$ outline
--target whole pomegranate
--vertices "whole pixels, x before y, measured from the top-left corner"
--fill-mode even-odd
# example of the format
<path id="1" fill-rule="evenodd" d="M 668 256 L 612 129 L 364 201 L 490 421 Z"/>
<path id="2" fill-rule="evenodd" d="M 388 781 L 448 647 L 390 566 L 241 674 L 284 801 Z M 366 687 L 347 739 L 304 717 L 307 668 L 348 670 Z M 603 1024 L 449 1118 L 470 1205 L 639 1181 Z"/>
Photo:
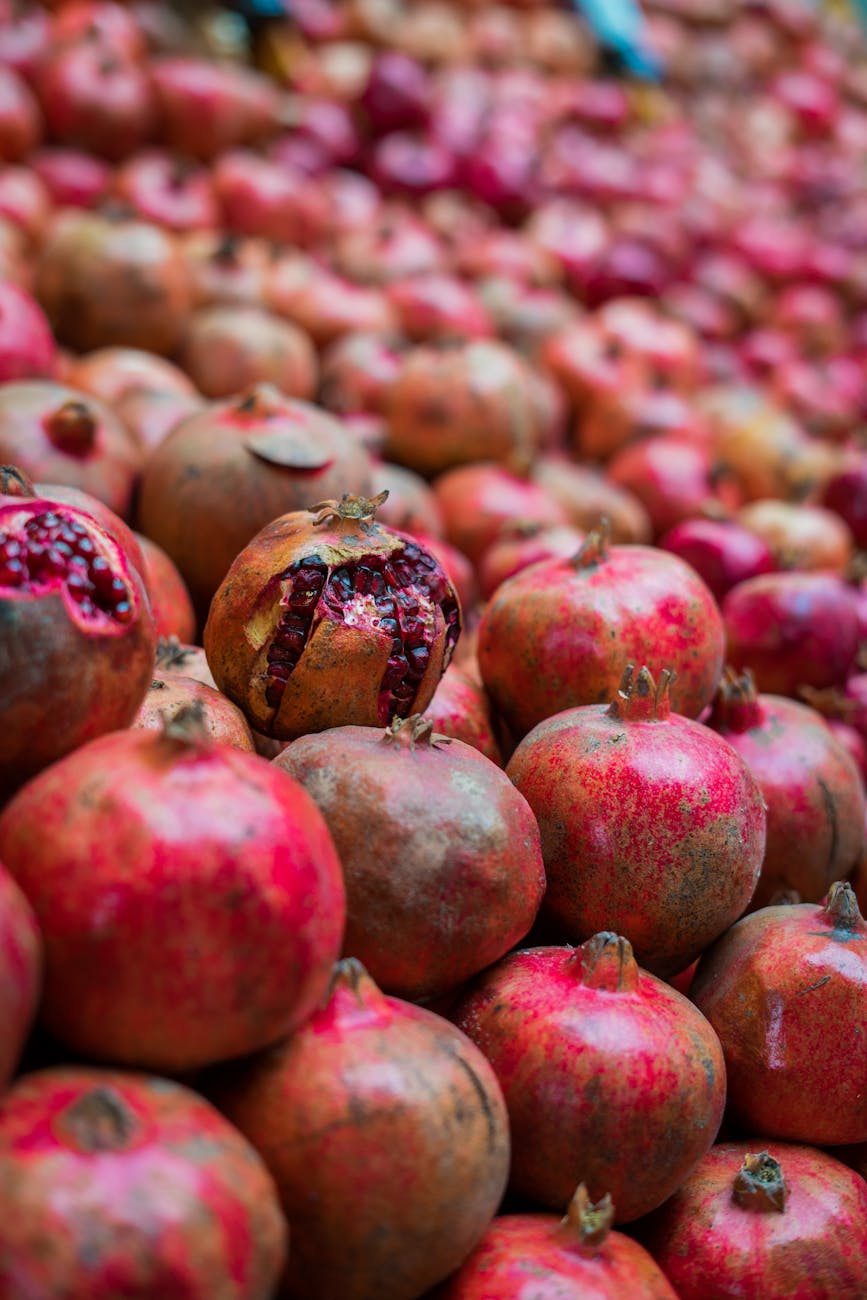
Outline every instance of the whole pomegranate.
<path id="1" fill-rule="evenodd" d="M 343 953 L 359 958 L 383 991 L 415 1001 L 444 993 L 498 959 L 529 932 L 546 888 L 537 825 L 528 805 L 501 770 L 472 747 L 434 732 L 432 721 L 417 715 L 396 720 L 384 734 L 374 728 L 340 727 L 294 740 L 274 762 L 303 785 L 325 816 L 341 861 L 347 890 L 347 924 Z"/>
<path id="2" fill-rule="evenodd" d="M 0 793 L 10 790 L 88 740 L 129 724 L 144 697 L 154 664 L 156 634 L 142 580 L 121 545 L 92 516 L 64 504 L 33 497 L 0 497 L 0 625 L 4 630 L 0 646 Z"/>
<path id="3" fill-rule="evenodd" d="M 628 663 L 656 658 L 671 666 L 676 675 L 671 684 L 671 708 L 690 717 L 697 717 L 711 700 L 719 679 L 723 658 L 723 625 L 714 598 L 696 573 L 679 558 L 649 547 L 628 545 L 609 547 L 605 530 L 591 532 L 572 559 L 544 561 L 517 574 L 498 588 L 483 614 L 479 628 L 479 667 L 493 703 L 518 738 L 539 722 L 564 709 L 613 699 Z"/>
<path id="4" fill-rule="evenodd" d="M 515 528 L 535 524 L 552 527 L 566 524 L 567 513 L 547 490 L 529 477 L 499 464 L 480 462 L 454 468 L 438 476 L 433 485 L 434 494 L 442 517 L 445 536 L 477 566 L 486 552 L 502 534 Z"/>
<path id="5" fill-rule="evenodd" d="M 92 208 L 96 206 L 108 190 L 112 170 L 109 164 L 87 152 L 70 148 L 52 147 L 37 151 L 28 163 L 46 187 L 54 203 L 60 207 Z"/>
<path id="6" fill-rule="evenodd" d="M 413 471 L 384 461 L 376 462 L 372 478 L 378 491 L 388 490 L 388 497 L 378 511 L 379 521 L 399 530 L 438 539 L 443 536 L 443 519 L 438 503 L 429 485 Z"/>
<path id="7" fill-rule="evenodd" d="M 41 938 L 33 911 L 23 893 L 8 872 L 0 864 L 0 1008 L 2 1012 L 2 1029 L 0 1033 L 0 1086 L 5 1090 L 16 1071 L 26 1042 L 36 1016 L 41 991 L 43 955 Z"/>
<path id="8" fill-rule="evenodd" d="M 699 723 L 671 712 L 668 671 L 655 683 L 646 667 L 636 674 L 630 664 L 613 702 L 566 710 L 537 725 L 515 750 L 506 771 L 533 808 L 539 822 L 547 880 L 544 910 L 568 939 L 584 939 L 606 925 L 626 933 L 643 967 L 666 977 L 681 971 L 738 918 L 749 903 L 758 879 L 765 847 L 766 819 L 762 792 L 746 763 L 727 742 Z"/>
<path id="9" fill-rule="evenodd" d="M 726 1059 L 731 1117 L 745 1131 L 818 1145 L 846 1144 L 867 1141 L 867 1097 L 863 1084 L 867 1062 L 867 1030 L 865 986 L 867 979 L 867 929 L 849 883 L 835 882 L 824 905 L 804 904 L 768 906 L 742 919 L 708 949 L 700 962 L 689 994 L 719 1034 Z M 829 1105 L 828 1080 L 833 1078 L 833 1105 Z"/>
<path id="10" fill-rule="evenodd" d="M 535 523 L 524 523 L 519 518 L 505 527 L 500 535 L 484 553 L 478 565 L 480 591 L 483 599 L 489 599 L 504 581 L 539 561 L 557 559 L 572 559 L 583 543 L 585 534 L 572 526 L 565 524 L 546 528 Z"/>
<path id="11" fill-rule="evenodd" d="M 159 732 L 180 713 L 193 707 L 201 712 L 201 722 L 206 732 L 214 741 L 251 753 L 255 751 L 252 733 L 241 711 L 213 687 L 177 673 L 162 674 L 157 668 L 144 700 L 131 725 L 135 728 Z"/>
<path id="12" fill-rule="evenodd" d="M 651 523 L 643 506 L 633 494 L 612 484 L 598 469 L 574 463 L 561 456 L 554 455 L 538 458 L 532 470 L 532 478 L 562 507 L 568 522 L 585 531 L 596 528 L 601 517 L 608 520 L 611 542 L 647 544 L 651 539 Z"/>
<path id="13" fill-rule="evenodd" d="M 197 389 L 211 399 L 226 398 L 259 383 L 273 384 L 288 396 L 304 399 L 312 398 L 316 382 L 316 354 L 309 336 L 295 324 L 254 306 L 216 304 L 198 309 L 190 318 L 181 345 L 181 362 Z"/>
<path id="14" fill-rule="evenodd" d="M 504 1092 L 512 1137 L 511 1190 L 535 1203 L 564 1210 L 579 1179 L 595 1198 L 609 1188 L 618 1222 L 629 1222 L 662 1204 L 714 1142 L 725 1104 L 725 1070 L 720 1045 L 710 1025 L 686 998 L 637 966 L 630 943 L 613 933 L 601 932 L 577 948 L 541 947 L 512 953 L 472 983 L 448 1014 L 488 1058 Z"/>
<path id="15" fill-rule="evenodd" d="M 295 1028 L 317 1006 L 340 946 L 344 921 L 344 891 L 339 862 L 322 816 L 301 786 L 256 755 L 211 742 L 195 709 L 169 719 L 160 732 L 132 729 L 99 738 L 40 774 L 15 796 L 0 815 L 0 855 L 34 907 L 45 940 L 46 976 L 41 1019 L 59 1041 L 91 1058 L 172 1071 L 190 1070 L 267 1046 Z"/>
<path id="16" fill-rule="evenodd" d="M 283 516 L 262 530 L 235 560 L 213 600 L 204 633 L 204 646 L 218 687 L 242 708 L 254 728 L 264 735 L 290 740 L 307 733 L 341 725 L 381 726 L 426 708 L 449 662 L 462 625 L 457 595 L 437 561 L 412 539 L 375 523 L 375 512 L 383 497 L 351 497 Z"/>
<path id="17" fill-rule="evenodd" d="M 824 505 L 838 515 L 848 526 L 859 549 L 867 546 L 867 458 L 863 454 L 850 456 L 830 478 L 825 485 L 822 498 Z"/>
<path id="18" fill-rule="evenodd" d="M 196 390 L 189 378 L 176 365 L 164 358 L 136 348 L 122 347 L 104 347 L 74 358 L 66 369 L 65 377 L 67 383 L 113 406 L 121 402 L 125 396 L 143 389 L 148 391 L 159 390 L 183 398 L 195 396 Z"/>
<path id="19" fill-rule="evenodd" d="M 483 687 L 453 662 L 444 674 L 424 715 L 433 723 L 434 731 L 464 742 L 472 746 L 499 766 L 503 766 L 501 751 L 492 724 L 490 705 Z"/>
<path id="20" fill-rule="evenodd" d="M 82 489 L 122 516 L 129 512 L 133 489 L 142 458 L 140 447 L 113 411 L 102 401 L 67 385 L 43 380 L 25 380 L 0 386 L 0 461 L 17 465 L 35 480 Z"/>
<path id="21" fill-rule="evenodd" d="M 174 231 L 207 230 L 219 226 L 221 216 L 211 177 L 207 169 L 159 150 L 151 149 L 133 155 L 116 171 L 113 182 L 113 193 L 120 199 L 128 203 L 145 219 Z"/>
<path id="22" fill-rule="evenodd" d="M 735 748 L 750 768 L 761 790 L 767 808 L 767 838 L 761 876 L 752 900 L 753 909 L 767 905 L 779 890 L 795 890 L 803 903 L 819 902 L 833 881 L 845 877 L 859 858 L 864 838 L 865 798 L 863 784 L 856 764 L 817 711 L 784 697 L 759 694 L 749 672 L 739 676 L 729 670 L 720 686 L 709 723 Z"/>
<path id="23" fill-rule="evenodd" d="M 164 389 L 136 387 L 128 390 L 114 402 L 115 412 L 134 436 L 147 454 L 154 450 L 183 419 L 195 412 L 200 411 L 205 404 L 204 399 L 194 393 L 184 395 Z"/>
<path id="24" fill-rule="evenodd" d="M 54 340 L 47 320 L 38 303 L 23 289 L 10 281 L 0 280 L 0 383 L 35 378 L 49 378 L 56 372 L 56 354 Z"/>
<path id="25" fill-rule="evenodd" d="M 853 538 L 849 528 L 842 518 L 832 510 L 815 505 L 772 500 L 760 500 L 748 504 L 739 511 L 737 520 L 770 547 L 778 567 L 782 569 L 845 571 L 852 558 Z"/>
<path id="26" fill-rule="evenodd" d="M 731 520 L 692 518 L 676 525 L 659 539 L 660 547 L 678 556 L 694 568 L 719 602 L 740 582 L 775 570 L 777 566 L 774 556 L 766 541 L 746 527 Z"/>
<path id="27" fill-rule="evenodd" d="M 712 1147 L 667 1203 L 642 1226 L 641 1237 L 682 1300 L 706 1300 L 710 1294 L 723 1300 L 759 1300 L 771 1296 L 797 1296 L 799 1300 L 830 1300 L 867 1294 L 867 1188 L 862 1178 L 830 1155 L 810 1147 L 763 1141 L 759 1143 L 729 1142 Z"/>
<path id="28" fill-rule="evenodd" d="M 222 1069 L 204 1082 L 207 1093 L 259 1151 L 276 1182 L 294 1239 L 282 1294 L 293 1300 L 414 1300 L 454 1270 L 482 1237 L 499 1205 L 508 1174 L 510 1133 L 502 1095 L 485 1057 L 455 1027 L 426 1009 L 383 995 L 358 962 L 350 958 L 336 966 L 329 998 L 294 1035 L 269 1053 Z"/>
<path id="29" fill-rule="evenodd" d="M 431 1300 L 483 1300 L 495 1294 L 501 1300 L 526 1294 L 527 1285 L 538 1300 L 555 1300 L 559 1297 L 580 1296 L 590 1300 L 678 1300 L 663 1274 L 643 1248 L 625 1234 L 611 1232 L 615 1210 L 608 1193 L 595 1205 L 582 1182 L 562 1218 L 546 1214 L 510 1214 L 497 1217 L 461 1267 L 432 1294 Z"/>
<path id="30" fill-rule="evenodd" d="M 46 50 L 36 71 L 35 86 L 41 108 L 51 135 L 61 143 L 86 150 L 112 161 L 123 159 L 146 143 L 153 134 L 156 124 L 154 95 L 145 69 L 135 60 L 97 41 L 81 40 L 53 45 Z"/>
<path id="31" fill-rule="evenodd" d="M 318 495 L 367 491 L 370 478 L 370 459 L 341 423 L 310 404 L 289 398 L 271 385 L 260 384 L 225 402 L 210 405 L 181 421 L 153 452 L 144 469 L 139 497 L 138 520 L 141 530 L 166 551 L 180 571 L 204 620 L 212 597 L 236 556 L 266 524 L 288 511 L 301 510 Z"/>
<path id="32" fill-rule="evenodd" d="M 117 1300 L 117 1296 L 159 1296 L 161 1300 L 270 1300 L 286 1259 L 288 1234 L 273 1182 L 255 1150 L 209 1103 L 186 1087 L 160 1078 L 103 1069 L 61 1066 L 21 1077 L 0 1103 L 0 1199 L 4 1205 L 0 1290 L 9 1297 L 87 1296 L 89 1300 Z"/>
<path id="33" fill-rule="evenodd" d="M 142 574 L 149 597 L 157 633 L 159 637 L 176 636 L 183 642 L 190 642 L 194 640 L 196 628 L 196 619 L 190 595 L 177 568 L 165 551 L 150 539 L 140 534 L 136 535 L 143 559 Z"/>
<path id="34" fill-rule="evenodd" d="M 191 678 L 216 689 L 216 684 L 208 667 L 204 649 L 196 645 L 182 644 L 175 635 L 158 639 L 156 661 L 156 674 L 162 676 L 179 676 Z"/>
<path id="35" fill-rule="evenodd" d="M 177 55 L 169 55 L 152 60 L 149 68 L 150 80 L 159 110 L 162 136 L 169 148 L 179 155 L 208 160 L 236 145 L 255 142 L 276 130 L 280 92 L 272 81 L 255 70 L 238 63 Z"/>

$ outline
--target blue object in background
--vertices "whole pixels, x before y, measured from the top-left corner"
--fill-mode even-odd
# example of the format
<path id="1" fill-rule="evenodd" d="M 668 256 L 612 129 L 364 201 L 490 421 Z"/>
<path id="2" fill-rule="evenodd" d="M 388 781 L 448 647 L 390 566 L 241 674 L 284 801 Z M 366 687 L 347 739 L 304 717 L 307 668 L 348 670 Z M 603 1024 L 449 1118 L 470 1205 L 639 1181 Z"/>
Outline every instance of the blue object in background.
<path id="1" fill-rule="evenodd" d="M 646 45 L 644 16 L 636 0 L 572 0 L 576 7 L 584 16 L 602 47 L 617 56 L 627 71 L 644 79 L 657 81 L 661 76 L 663 71 L 659 61 Z"/>

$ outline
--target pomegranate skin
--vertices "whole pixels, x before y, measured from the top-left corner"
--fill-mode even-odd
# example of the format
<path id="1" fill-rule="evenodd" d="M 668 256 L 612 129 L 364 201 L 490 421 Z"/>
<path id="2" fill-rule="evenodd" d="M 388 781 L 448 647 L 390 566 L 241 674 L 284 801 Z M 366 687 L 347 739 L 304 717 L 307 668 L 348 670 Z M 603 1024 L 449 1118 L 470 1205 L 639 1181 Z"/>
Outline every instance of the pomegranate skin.
<path id="1" fill-rule="evenodd" d="M 454 738 L 472 746 L 499 766 L 503 766 L 502 755 L 493 728 L 490 713 L 490 705 L 483 687 L 453 662 L 446 670 L 424 715 L 433 723 L 434 731 Z"/>
<path id="2" fill-rule="evenodd" d="M 150 539 L 141 534 L 135 534 L 143 559 L 143 574 L 150 599 L 158 637 L 176 636 L 183 644 L 195 640 L 196 620 L 195 613 L 189 593 L 177 567 L 163 549 Z"/>
<path id="3" fill-rule="evenodd" d="M 848 586 L 833 574 L 788 572 L 767 574 L 744 581 L 732 589 L 721 603 L 727 642 L 727 659 L 735 669 L 750 669 L 761 692 L 794 696 L 803 685 L 821 688 L 842 684 L 853 667 L 858 645 L 858 618 Z"/>
<path id="4" fill-rule="evenodd" d="M 545 1214 L 513 1214 L 496 1218 L 461 1268 L 431 1295 L 431 1300 L 521 1300 L 532 1295 L 533 1300 L 631 1300 L 678 1300 L 663 1274 L 643 1247 L 623 1234 L 610 1232 L 612 1210 L 609 1197 L 593 1207 L 585 1190 L 581 1185 L 563 1218 Z"/>
<path id="5" fill-rule="evenodd" d="M 849 884 L 833 884 L 826 905 L 792 904 L 766 907 L 743 918 L 711 946 L 701 959 L 689 995 L 714 1026 L 725 1051 L 731 1117 L 742 1131 L 823 1146 L 867 1141 L 867 1095 L 863 1086 L 867 1065 L 867 1033 L 865 1027 L 867 964 L 864 953 L 867 930 Z M 833 1105 L 829 1105 L 828 1080 L 834 1080 Z"/>
<path id="6" fill-rule="evenodd" d="M 252 733 L 241 711 L 213 687 L 177 673 L 155 673 L 145 698 L 131 726 L 157 733 L 183 709 L 201 708 L 203 726 L 214 742 L 225 744 L 249 753 L 256 752 Z"/>
<path id="7" fill-rule="evenodd" d="M 512 1143 L 510 1189 L 540 1205 L 564 1211 L 577 1180 L 585 1182 L 592 1198 L 610 1191 L 618 1223 L 631 1221 L 663 1203 L 713 1142 L 722 1119 L 726 1088 L 722 1049 L 710 1025 L 687 999 L 637 966 L 628 941 L 604 931 L 577 948 L 542 947 L 515 952 L 478 977 L 448 1014 L 493 1066 L 507 1103 Z"/>
<path id="8" fill-rule="evenodd" d="M 339 863 L 324 820 L 305 791 L 258 756 L 209 742 L 190 717 L 174 719 L 160 734 L 132 729 L 100 738 L 40 774 L 13 798 L 0 816 L 0 856 L 30 900 L 43 933 L 47 958 L 42 1022 L 61 1042 L 91 1059 L 169 1071 L 190 1070 L 267 1046 L 305 1020 L 321 997 L 342 938 L 346 902 Z"/>
<path id="9" fill-rule="evenodd" d="M 38 498 L 0 497 L 0 710 L 0 799 L 53 762 L 90 740 L 131 722 L 147 689 L 154 664 L 156 633 L 141 578 L 121 546 L 95 518 L 69 506 Z M 61 542 L 69 549 L 67 534 L 88 551 L 83 573 L 63 556 L 55 567 L 56 543 Z M 93 582 L 108 576 L 119 583 L 118 590 L 94 598 Z M 98 579 L 92 566 L 98 562 L 103 571 Z"/>
<path id="10" fill-rule="evenodd" d="M 48 322 L 39 304 L 22 288 L 9 281 L 0 283 L 0 383 L 6 384 L 12 381 L 53 377 L 56 367 L 56 349 Z"/>
<path id="11" fill-rule="evenodd" d="M 857 765 L 818 712 L 785 697 L 758 694 L 748 674 L 741 678 L 731 673 L 724 678 L 708 723 L 737 750 L 758 782 L 767 807 L 767 837 L 761 876 L 751 903 L 753 909 L 766 906 L 780 890 L 795 890 L 804 903 L 820 902 L 833 882 L 846 876 L 858 860 L 864 838 L 865 798 L 863 785 Z"/>
<path id="12" fill-rule="evenodd" d="M 0 1026 L 0 1088 L 5 1089 L 14 1075 L 36 1016 L 41 989 L 43 957 L 41 937 L 33 910 L 11 875 L 0 864 Z"/>
<path id="13" fill-rule="evenodd" d="M 756 886 L 764 852 L 766 828 L 764 801 L 755 777 L 729 744 L 703 725 L 670 712 L 665 674 L 657 687 L 646 668 L 634 676 L 628 668 L 616 700 L 609 706 L 595 704 L 562 712 L 535 727 L 514 751 L 506 771 L 535 812 L 540 828 L 547 881 L 544 912 L 570 941 L 585 939 L 606 926 L 626 935 L 643 967 L 663 977 L 679 973 L 744 912 Z"/>
<path id="14" fill-rule="evenodd" d="M 505 581 L 492 598 L 480 621 L 478 656 L 482 678 L 495 707 L 518 738 L 540 722 L 565 709 L 613 700 L 627 663 L 663 662 L 677 673 L 670 690 L 673 710 L 696 718 L 713 698 L 723 663 L 723 631 L 720 613 L 709 590 L 690 566 L 676 557 L 650 547 L 626 545 L 609 547 L 600 533 L 590 533 L 574 559 L 541 562 Z"/>
<path id="15" fill-rule="evenodd" d="M 347 890 L 347 924 L 343 954 L 357 957 L 384 992 L 414 1001 L 439 995 L 466 980 L 499 958 L 531 930 L 545 887 L 538 828 L 530 808 L 502 771 L 470 746 L 433 733 L 433 723 L 418 716 L 396 722 L 384 734 L 375 728 L 341 727 L 294 740 L 274 762 L 305 787 L 325 817 L 340 858 Z"/>
<path id="16" fill-rule="evenodd" d="M 867 1293 L 867 1187 L 862 1178 L 826 1153 L 810 1147 L 762 1140 L 755 1143 L 719 1143 L 703 1158 L 668 1202 L 642 1226 L 642 1238 L 682 1300 L 763 1300 L 774 1295 L 795 1300 L 856 1300 Z M 756 1172 L 741 1172 L 748 1159 Z"/>
<path id="17" fill-rule="evenodd" d="M 294 1036 L 270 1052 L 215 1072 L 205 1083 L 206 1092 L 258 1150 L 274 1178 L 294 1237 L 282 1294 L 290 1300 L 414 1300 L 457 1267 L 481 1237 L 495 1213 L 505 1187 L 509 1160 L 508 1119 L 497 1080 L 481 1053 L 455 1027 L 428 1010 L 383 995 L 359 964 L 350 959 L 337 966 L 329 999 Z"/>
<path id="18" fill-rule="evenodd" d="M 270 1300 L 286 1256 L 288 1233 L 273 1183 L 256 1152 L 202 1096 L 165 1079 L 100 1069 L 62 1066 L 23 1076 L 0 1102 L 0 1197 L 4 1206 L 0 1291 L 6 1296 L 42 1298 L 85 1296 L 90 1300 L 146 1300 Z"/>

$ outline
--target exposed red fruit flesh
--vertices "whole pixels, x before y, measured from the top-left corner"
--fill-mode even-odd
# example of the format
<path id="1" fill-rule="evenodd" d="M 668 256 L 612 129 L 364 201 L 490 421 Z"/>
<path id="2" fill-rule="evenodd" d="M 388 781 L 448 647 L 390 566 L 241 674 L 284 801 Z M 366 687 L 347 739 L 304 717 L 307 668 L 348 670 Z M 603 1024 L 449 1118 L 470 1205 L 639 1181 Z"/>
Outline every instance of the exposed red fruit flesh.
<path id="1" fill-rule="evenodd" d="M 24 595 L 40 595 L 52 589 L 64 591 L 79 618 L 107 625 L 114 623 L 123 626 L 131 622 L 136 608 L 133 593 L 96 540 L 93 530 L 83 520 L 42 508 L 0 512 L 0 588 L 14 589 Z"/>

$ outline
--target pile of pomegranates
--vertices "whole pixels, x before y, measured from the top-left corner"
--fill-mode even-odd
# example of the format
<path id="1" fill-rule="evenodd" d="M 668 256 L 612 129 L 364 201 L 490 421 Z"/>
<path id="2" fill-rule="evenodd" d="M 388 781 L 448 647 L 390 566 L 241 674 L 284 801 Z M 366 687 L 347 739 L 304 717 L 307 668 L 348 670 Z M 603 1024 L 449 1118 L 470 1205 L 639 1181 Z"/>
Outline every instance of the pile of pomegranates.
<path id="1" fill-rule="evenodd" d="M 867 135 L 867 36 L 850 14 L 801 0 L 642 0 L 645 39 L 661 79 L 632 79 L 576 7 L 552 0 L 292 0 L 290 13 L 255 22 L 232 8 L 148 0 L 0 0 L 0 1300 L 767 1300 L 867 1298 Z"/>

